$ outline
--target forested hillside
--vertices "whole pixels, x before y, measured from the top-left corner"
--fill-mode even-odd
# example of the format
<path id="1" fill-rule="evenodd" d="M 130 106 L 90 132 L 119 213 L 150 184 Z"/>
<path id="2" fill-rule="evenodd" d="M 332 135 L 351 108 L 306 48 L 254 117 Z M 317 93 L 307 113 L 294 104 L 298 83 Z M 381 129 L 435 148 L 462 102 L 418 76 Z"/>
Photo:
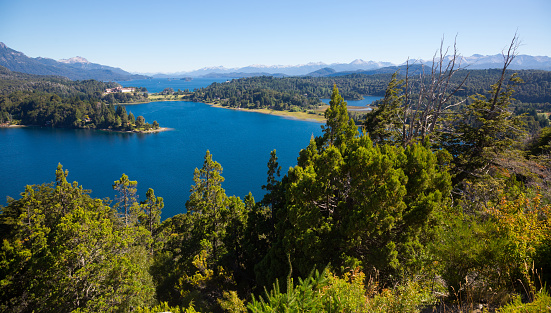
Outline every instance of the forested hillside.
<path id="1" fill-rule="evenodd" d="M 276 78 L 268 76 L 235 79 L 225 83 L 215 83 L 207 87 L 197 90 L 190 99 L 210 103 L 219 103 L 225 106 L 247 108 L 269 108 L 278 110 L 294 108 L 306 109 L 322 104 L 319 98 L 330 98 L 333 84 L 337 85 L 342 96 L 348 100 L 361 100 L 363 95 L 372 95 L 383 96 L 392 73 L 371 75 L 363 74 L 351 74 L 343 76 L 325 77 L 292 77 Z M 508 76 L 515 73 L 525 82 L 517 86 L 515 94 L 516 104 L 528 104 L 539 109 L 551 111 L 551 71 L 521 70 L 519 71 L 507 71 Z M 487 88 L 500 77 L 501 71 L 497 69 L 487 70 L 470 70 L 464 69 L 457 72 L 451 79 L 450 84 L 457 84 L 465 80 L 461 90 L 456 93 L 457 97 L 464 98 L 477 93 L 487 95 Z M 413 88 L 412 93 L 419 92 L 417 81 L 421 72 L 421 68 L 412 69 L 409 78 Z M 398 79 L 404 79 L 406 73 L 404 69 L 399 72 Z M 425 69 L 430 74 L 430 67 Z"/>
<path id="2" fill-rule="evenodd" d="M 118 83 L 109 82 L 107 83 L 94 80 L 80 81 L 73 81 L 67 78 L 56 76 L 47 76 L 27 74 L 18 72 L 14 72 L 0 65 L 0 95 L 7 95 L 15 91 L 36 91 L 54 93 L 60 96 L 79 96 L 90 95 L 99 98 L 106 89 L 118 86 Z"/>
<path id="3" fill-rule="evenodd" d="M 195 169 L 185 212 L 161 221 L 162 197 L 149 188 L 142 202 L 137 200 L 137 182 L 124 174 L 111 186 L 119 193 L 114 201 L 91 198 L 82 185 L 68 182 L 68 171 L 58 166 L 52 183 L 22 187 L 20 199 L 10 199 L 0 214 L 0 310 L 8 312 L 417 312 L 425 311 L 448 312 L 548 312 L 551 300 L 547 287 L 551 281 L 551 127 L 541 128 L 529 139 L 522 117 L 514 114 L 511 106 L 520 78 L 505 69 L 514 56 L 514 40 L 500 75 L 480 94 L 460 103 L 453 101 L 461 84 L 443 84 L 460 71 L 438 71 L 413 98 L 398 74 L 389 77 L 382 102 L 362 120 L 362 132 L 350 116 L 338 85 L 333 85 L 321 136 L 311 138 L 309 145 L 299 152 L 296 166 L 282 172 L 275 149 L 267 157 L 266 195 L 256 201 L 253 195 L 227 195 L 224 189 L 223 168 L 207 150 L 202 164 Z"/>
<path id="4" fill-rule="evenodd" d="M 132 93 L 111 93 L 105 94 L 106 89 L 120 86 L 116 83 L 111 82 L 107 83 L 93 80 L 79 81 L 72 81 L 63 77 L 43 76 L 12 72 L 0 66 L 0 125 L 26 125 L 73 128 L 96 128 L 118 130 L 147 130 L 158 127 L 157 121 L 152 124 L 146 123 L 142 116 L 134 117 L 131 113 L 127 113 L 125 106 L 113 106 L 117 104 L 139 101 L 147 101 L 147 93 L 139 91 Z"/>

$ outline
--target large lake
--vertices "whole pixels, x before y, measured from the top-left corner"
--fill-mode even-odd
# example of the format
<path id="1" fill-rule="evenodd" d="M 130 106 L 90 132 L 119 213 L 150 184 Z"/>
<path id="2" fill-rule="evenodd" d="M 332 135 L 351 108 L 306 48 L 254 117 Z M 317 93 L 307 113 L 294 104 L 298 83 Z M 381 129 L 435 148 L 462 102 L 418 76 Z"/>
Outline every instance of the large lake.
<path id="1" fill-rule="evenodd" d="M 190 91 L 200 88 L 208 86 L 215 82 L 220 83 L 225 82 L 232 79 L 230 78 L 193 78 L 192 80 L 188 81 L 175 78 L 176 79 L 149 79 L 126 81 L 122 81 L 118 82 L 124 87 L 146 87 L 149 93 L 157 93 L 162 91 L 166 88 L 173 88 L 174 91 L 180 90 L 184 91 L 187 89 Z"/>
<path id="2" fill-rule="evenodd" d="M 302 121 L 264 114 L 211 107 L 202 103 L 176 101 L 172 102 L 157 102 L 127 106 L 127 110 L 137 116 L 142 115 L 150 124 L 156 119 L 161 126 L 171 128 L 170 131 L 152 134 L 133 134 L 105 132 L 101 131 L 41 128 L 0 128 L 0 205 L 5 205 L 5 196 L 19 198 L 27 184 L 40 184 L 54 181 L 57 164 L 61 163 L 69 172 L 68 181 L 77 181 L 86 189 L 92 189 L 92 197 L 114 199 L 113 182 L 126 173 L 130 179 L 138 181 L 138 193 L 142 200 L 148 188 L 153 188 L 156 195 L 164 198 L 163 219 L 185 211 L 185 203 L 188 199 L 195 167 L 201 168 L 207 148 L 213 154 L 213 158 L 223 166 L 223 175 L 226 180 L 223 184 L 227 194 L 243 198 L 250 190 L 259 202 L 265 193 L 260 187 L 266 183 L 267 165 L 271 151 L 276 148 L 283 175 L 296 161 L 299 151 L 307 146 L 312 135 L 317 136 L 321 134 L 321 123 Z M 196 78 L 191 81 L 160 79 L 138 80 L 120 83 L 124 86 L 146 87 L 149 92 L 158 92 L 168 87 L 184 90 L 191 90 L 207 86 L 213 82 L 224 82 L 225 78 L 214 79 Z M 366 105 L 377 99 L 368 98 L 359 103 L 349 101 L 349 105 Z"/>
<path id="3" fill-rule="evenodd" d="M 38 184 L 55 181 L 55 168 L 59 162 L 69 171 L 68 181 L 77 181 L 86 189 L 93 189 L 92 196 L 100 198 L 108 197 L 113 199 L 115 195 L 111 185 L 125 172 L 131 180 L 138 180 L 138 192 L 142 200 L 148 188 L 154 188 L 156 196 L 161 196 L 166 200 L 162 219 L 184 212 L 195 167 L 201 168 L 207 148 L 213 154 L 213 158 L 223 166 L 223 175 L 226 180 L 223 184 L 227 194 L 243 198 L 250 190 L 258 202 L 264 194 L 261 186 L 266 183 L 267 164 L 271 150 L 276 149 L 284 174 L 290 166 L 294 166 L 300 150 L 308 145 L 311 135 L 321 135 L 320 123 L 287 119 L 277 116 L 211 107 L 202 103 L 176 101 L 172 102 L 154 102 L 146 104 L 127 106 L 127 110 L 136 116 L 143 115 L 148 123 L 156 120 L 164 127 L 169 127 L 173 130 L 152 134 L 131 134 L 86 130 L 39 128 L 0 128 L 0 186 L 1 204 L 5 204 L 5 195 L 18 199 L 26 184 Z"/>

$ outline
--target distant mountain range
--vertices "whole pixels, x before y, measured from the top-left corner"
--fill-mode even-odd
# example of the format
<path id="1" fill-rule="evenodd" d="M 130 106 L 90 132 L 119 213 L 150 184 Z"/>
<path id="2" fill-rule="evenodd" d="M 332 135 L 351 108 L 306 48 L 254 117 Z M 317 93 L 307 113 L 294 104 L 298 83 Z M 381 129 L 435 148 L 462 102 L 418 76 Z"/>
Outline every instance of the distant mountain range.
<path id="1" fill-rule="evenodd" d="M 35 58 L 28 57 L 23 53 L 7 47 L 4 43 L 0 42 L 0 65 L 5 67 L 12 71 L 30 74 L 43 75 L 50 75 L 66 77 L 72 80 L 82 80 L 93 79 L 103 81 L 123 81 L 137 79 L 145 79 L 147 76 L 132 74 L 121 69 L 89 62 L 85 58 L 79 57 L 57 61 L 52 59 L 39 57 Z"/>
<path id="2" fill-rule="evenodd" d="M 551 70 L 551 57 L 544 56 L 517 55 L 508 68 L 512 70 L 522 70 L 526 69 L 545 70 Z M 467 69 L 478 69 L 501 68 L 503 67 L 503 56 L 500 54 L 484 56 L 484 55 L 475 54 L 469 57 L 463 57 L 463 62 L 467 65 Z"/>
<path id="3" fill-rule="evenodd" d="M 395 65 L 389 62 L 383 62 L 365 61 L 358 59 L 350 63 L 334 63 L 329 65 L 322 62 L 311 63 L 293 66 L 289 65 L 274 65 L 270 66 L 264 65 L 254 65 L 238 68 L 227 68 L 223 66 L 213 67 L 207 67 L 192 71 L 186 72 L 181 72 L 166 74 L 152 74 L 145 74 L 157 78 L 167 78 L 172 77 L 177 78 L 186 76 L 197 77 L 236 77 L 269 75 L 282 76 L 299 76 L 308 74 L 326 68 L 330 68 L 337 72 L 348 71 L 369 70 Z"/>
<path id="4" fill-rule="evenodd" d="M 406 63 L 398 64 L 394 64 L 390 62 L 382 62 L 366 61 L 358 59 L 348 63 L 338 63 L 328 64 L 321 62 L 292 66 L 284 65 L 275 65 L 271 66 L 261 65 L 251 65 L 246 67 L 236 68 L 227 68 L 223 66 L 213 67 L 207 67 L 192 71 L 166 74 L 155 74 L 147 73 L 147 75 L 158 78 L 201 77 L 242 77 L 268 75 L 283 76 L 323 76 L 340 75 L 354 73 L 361 73 L 370 74 L 395 72 L 398 68 L 402 68 Z M 501 54 L 486 56 L 476 54 L 469 57 L 462 57 L 461 66 L 467 69 L 480 69 L 501 68 L 503 65 L 503 57 Z M 527 69 L 546 70 L 551 70 L 551 57 L 545 56 L 540 56 L 518 55 L 509 68 L 515 70 Z M 430 66 L 433 62 L 430 60 L 411 60 L 409 62 L 417 65 L 422 64 Z"/>
<path id="5" fill-rule="evenodd" d="M 278 77 L 289 76 L 337 76 L 354 73 L 372 74 L 385 73 L 392 73 L 399 69 L 403 71 L 404 64 L 394 64 L 390 62 L 377 62 L 358 59 L 348 63 L 338 63 L 328 64 L 320 62 L 297 65 L 253 65 L 237 68 L 227 68 L 223 66 L 202 68 L 194 71 L 170 73 L 141 73 L 144 75 L 132 74 L 118 68 L 92 63 L 81 57 L 75 57 L 70 59 L 56 60 L 45 58 L 31 58 L 22 53 L 9 48 L 4 44 L 0 42 L 0 65 L 4 66 L 12 71 L 42 75 L 54 75 L 67 77 L 73 80 L 93 79 L 105 81 L 118 81 L 140 79 L 145 79 L 150 77 L 159 78 L 178 78 L 199 77 L 218 78 L 216 77 L 234 78 L 269 75 Z M 503 67 L 503 58 L 501 54 L 486 56 L 476 54 L 469 57 L 462 57 L 461 66 L 470 69 L 478 69 L 499 68 Z M 551 70 L 551 57 L 542 56 L 517 55 L 509 68 L 515 70 L 526 69 Z M 431 65 L 432 61 L 422 60 L 409 61 L 415 65 L 415 69 L 419 69 L 421 64 Z"/>

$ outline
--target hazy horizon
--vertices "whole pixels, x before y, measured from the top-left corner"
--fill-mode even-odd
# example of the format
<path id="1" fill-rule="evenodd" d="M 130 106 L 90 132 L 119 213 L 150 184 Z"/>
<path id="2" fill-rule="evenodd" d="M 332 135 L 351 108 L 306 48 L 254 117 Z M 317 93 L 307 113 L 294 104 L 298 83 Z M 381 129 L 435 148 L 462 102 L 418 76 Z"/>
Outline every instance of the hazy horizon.
<path id="1" fill-rule="evenodd" d="M 262 67 L 266 68 L 285 67 L 296 67 L 300 66 L 313 65 L 324 64 L 328 66 L 339 64 L 350 64 L 358 59 L 356 59 L 349 62 L 341 62 L 329 63 L 321 61 L 315 62 L 311 62 L 300 64 L 250 64 L 245 66 L 233 67 L 227 67 L 223 65 L 207 66 L 200 68 L 193 69 L 186 71 L 164 72 L 155 71 L 151 72 L 129 72 L 135 74 L 172 74 L 189 73 L 205 69 L 212 69 L 223 68 L 227 70 L 238 69 L 249 67 Z M 390 62 L 383 60 L 366 60 L 360 59 L 366 62 L 387 63 L 392 63 L 393 66 L 398 66 L 406 64 L 407 60 L 398 63 Z M 430 62 L 433 59 L 428 57 L 422 59 L 414 60 L 410 59 L 409 62 L 416 61 Z M 536 57 L 547 57 L 551 58 L 551 54 L 549 55 L 530 55 Z M 490 56 L 501 55 L 501 50 L 500 52 L 492 55 L 483 55 L 486 56 Z M 478 54 L 474 54 L 469 56 L 463 55 L 461 56 L 465 57 L 472 57 Z"/>

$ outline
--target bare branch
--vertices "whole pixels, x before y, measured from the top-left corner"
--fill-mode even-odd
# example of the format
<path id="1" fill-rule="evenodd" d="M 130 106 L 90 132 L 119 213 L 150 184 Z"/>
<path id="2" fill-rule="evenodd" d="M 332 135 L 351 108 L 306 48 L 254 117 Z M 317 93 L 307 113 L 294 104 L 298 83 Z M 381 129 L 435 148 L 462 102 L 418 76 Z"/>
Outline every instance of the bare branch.
<path id="1" fill-rule="evenodd" d="M 494 97 L 492 101 L 492 110 L 494 109 L 497 103 L 506 74 L 507 69 L 514 59 L 518 54 L 518 48 L 520 44 L 517 32 L 515 33 L 507 50 L 507 54 L 502 50 L 502 55 L 504 60 L 504 64 L 500 78 L 496 86 Z"/>

